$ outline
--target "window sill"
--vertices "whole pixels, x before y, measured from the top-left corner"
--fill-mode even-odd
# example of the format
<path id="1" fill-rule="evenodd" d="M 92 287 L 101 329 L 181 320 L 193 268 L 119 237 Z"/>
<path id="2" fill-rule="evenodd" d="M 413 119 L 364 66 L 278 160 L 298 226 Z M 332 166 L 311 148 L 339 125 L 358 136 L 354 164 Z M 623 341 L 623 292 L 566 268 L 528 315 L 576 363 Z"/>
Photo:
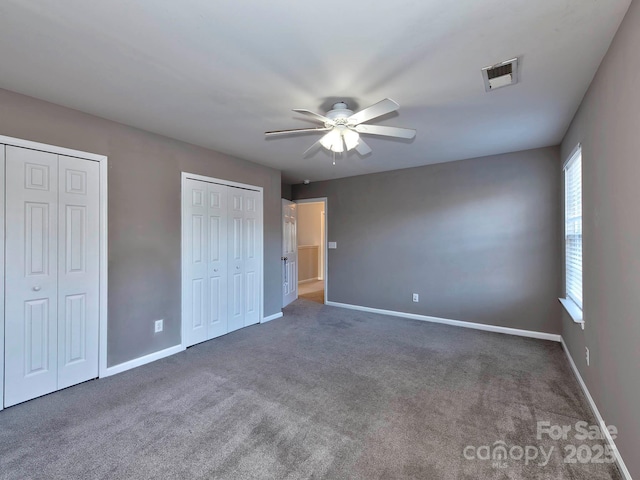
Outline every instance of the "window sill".
<path id="1" fill-rule="evenodd" d="M 560 303 L 562 304 L 566 311 L 575 323 L 581 324 L 584 329 L 583 311 L 571 300 L 567 298 L 559 298 Z"/>

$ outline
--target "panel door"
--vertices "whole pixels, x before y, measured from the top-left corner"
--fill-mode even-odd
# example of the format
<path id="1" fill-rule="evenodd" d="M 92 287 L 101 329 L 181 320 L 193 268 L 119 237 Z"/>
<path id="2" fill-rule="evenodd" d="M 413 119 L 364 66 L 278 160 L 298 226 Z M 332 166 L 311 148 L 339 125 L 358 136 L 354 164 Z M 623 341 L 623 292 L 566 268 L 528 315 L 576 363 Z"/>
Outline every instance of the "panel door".
<path id="1" fill-rule="evenodd" d="M 207 216 L 207 235 L 208 281 L 207 338 L 211 339 L 228 333 L 227 310 L 227 277 L 228 273 L 227 264 L 227 193 L 228 187 L 216 184 L 207 184 L 208 211 Z"/>
<path id="2" fill-rule="evenodd" d="M 282 244 L 283 248 L 281 260 L 282 260 L 283 302 L 283 307 L 289 304 L 298 298 L 297 279 L 298 275 L 297 256 L 297 204 L 282 198 L 282 219 L 283 239 Z"/>
<path id="3" fill-rule="evenodd" d="M 58 161 L 58 285 L 57 307 L 58 329 L 58 390 L 63 388 L 98 377 L 99 321 L 99 163 L 71 157 L 59 156 Z"/>
<path id="4" fill-rule="evenodd" d="M 185 282 L 184 314 L 186 341 L 186 345 L 189 346 L 207 340 L 208 304 L 208 290 L 207 286 L 209 273 L 207 228 L 208 206 L 208 184 L 189 179 L 183 192 L 183 205 L 185 205 L 184 260 L 187 266 L 187 272 Z"/>
<path id="5" fill-rule="evenodd" d="M 244 300 L 245 294 L 244 263 L 245 252 L 244 219 L 245 201 L 244 190 L 237 188 L 229 188 L 228 203 L 228 265 L 229 269 L 228 282 L 228 328 L 229 332 L 236 330 L 245 326 L 244 314 L 245 314 Z"/>
<path id="6" fill-rule="evenodd" d="M 5 219 L 5 145 L 0 144 L 0 265 L 5 266 L 4 257 L 4 245 L 5 235 L 4 231 Z M 3 271 L 0 275 L 0 392 L 3 392 L 4 386 L 4 331 L 5 333 L 4 318 L 5 308 L 4 304 L 5 280 Z M 0 410 L 3 410 L 4 400 L 4 395 L 0 395 Z"/>
<path id="7" fill-rule="evenodd" d="M 6 259 L 5 338 L 5 407 L 57 390 L 57 297 L 57 276 L 58 272 L 57 251 L 58 234 L 57 230 L 58 202 L 58 159 L 56 155 L 12 146 L 6 146 L 6 176 L 9 180 L 6 187 L 6 252 L 10 252 Z"/>
<path id="8" fill-rule="evenodd" d="M 260 322 L 261 276 L 262 234 L 261 236 L 262 226 L 261 222 L 262 216 L 261 196 L 258 191 L 243 190 L 244 203 L 243 228 L 244 241 L 243 246 L 244 253 L 243 272 L 244 296 L 243 300 L 244 306 L 244 326 L 254 325 Z"/>

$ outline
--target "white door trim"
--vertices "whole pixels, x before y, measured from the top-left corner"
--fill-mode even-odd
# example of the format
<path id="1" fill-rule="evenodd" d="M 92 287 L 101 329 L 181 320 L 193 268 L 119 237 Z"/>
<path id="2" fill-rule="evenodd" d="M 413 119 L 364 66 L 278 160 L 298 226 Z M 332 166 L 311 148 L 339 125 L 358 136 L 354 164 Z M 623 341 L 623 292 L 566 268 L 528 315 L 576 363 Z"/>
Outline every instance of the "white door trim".
<path id="1" fill-rule="evenodd" d="M 324 210 L 325 214 L 324 219 L 325 221 L 324 236 L 324 303 L 327 304 L 328 300 L 329 281 L 328 274 L 328 227 L 328 197 L 320 197 L 316 198 L 305 199 L 297 200 L 293 201 L 298 204 L 311 203 L 324 203 Z"/>
<path id="2" fill-rule="evenodd" d="M 214 183 L 233 187 L 256 191 L 263 193 L 264 189 L 261 187 L 253 185 L 235 182 L 217 178 L 184 172 L 182 172 L 181 178 L 184 186 L 184 180 L 189 179 L 198 180 L 210 183 Z"/>
<path id="3" fill-rule="evenodd" d="M 107 368 L 108 294 L 108 177 L 108 160 L 107 156 L 16 138 L 0 135 L 0 144 L 19 147 L 99 162 L 99 210 L 100 214 L 99 251 L 100 276 L 99 299 L 99 377 L 105 376 Z M 4 226 L 4 181 L 1 181 L 0 191 L 2 198 L 0 205 L 2 213 L 2 230 Z M 4 307 L 0 315 L 0 326 L 2 331 L 0 339 L 4 336 Z M 0 230 L 1 234 L 0 246 L 4 253 L 4 232 Z M 0 386 L 4 399 L 4 381 Z M 2 174 L 0 180 L 4 177 L 4 160 L 2 166 Z M 4 353 L 1 348 L 2 358 L 2 367 L 4 362 Z M 3 305 L 4 299 L 4 288 L 1 293 Z M 4 400 L 1 400 L 0 407 L 2 406 Z M 4 159 L 4 146 L 2 158 Z"/>
<path id="4" fill-rule="evenodd" d="M 107 157 L 102 155 L 50 145 L 42 143 L 0 135 L 0 144 L 4 144 L 19 147 L 61 155 L 74 157 L 101 162 L 107 161 Z"/>
<path id="5" fill-rule="evenodd" d="M 217 178 L 186 172 L 181 172 L 181 259 L 181 340 L 180 345 L 182 349 L 186 349 L 186 325 L 184 311 L 184 300 L 186 292 L 186 284 L 185 280 L 187 273 L 185 258 L 187 258 L 184 242 L 184 233 L 186 225 L 186 219 L 184 213 L 184 206 L 182 203 L 183 193 L 186 187 L 186 181 L 189 179 L 212 183 L 250 190 L 259 192 L 261 196 L 261 210 L 260 214 L 262 221 L 262 227 L 259 233 L 262 250 L 259 265 L 259 272 L 261 283 L 259 303 L 260 307 L 259 316 L 259 323 L 264 322 L 264 290 L 265 286 L 264 275 L 264 191 L 263 187 L 235 182 Z"/>

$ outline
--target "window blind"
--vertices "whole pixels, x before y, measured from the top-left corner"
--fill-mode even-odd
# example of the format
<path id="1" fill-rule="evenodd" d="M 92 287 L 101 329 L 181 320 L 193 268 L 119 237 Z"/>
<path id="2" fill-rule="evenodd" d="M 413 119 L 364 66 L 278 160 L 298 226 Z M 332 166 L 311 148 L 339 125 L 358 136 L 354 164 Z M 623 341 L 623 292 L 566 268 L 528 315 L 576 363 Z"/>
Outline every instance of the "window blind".
<path id="1" fill-rule="evenodd" d="M 581 151 L 580 147 L 565 166 L 565 257 L 566 295 L 582 309 L 583 305 L 582 270 L 582 194 Z"/>

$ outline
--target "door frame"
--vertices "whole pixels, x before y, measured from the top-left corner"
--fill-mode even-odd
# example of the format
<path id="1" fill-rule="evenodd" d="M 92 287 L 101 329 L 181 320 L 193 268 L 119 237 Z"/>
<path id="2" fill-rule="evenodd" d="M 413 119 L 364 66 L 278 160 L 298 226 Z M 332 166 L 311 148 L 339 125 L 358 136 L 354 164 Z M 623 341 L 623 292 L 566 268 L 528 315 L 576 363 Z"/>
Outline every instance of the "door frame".
<path id="1" fill-rule="evenodd" d="M 98 377 L 106 376 L 107 364 L 108 300 L 108 186 L 107 178 L 108 174 L 108 157 L 106 156 L 52 145 L 0 135 L 0 142 L 2 146 L 0 182 L 0 207 L 2 214 L 2 220 L 0 228 L 0 249 L 2 253 L 0 257 L 3 261 L 2 276 L 0 286 L 4 287 L 4 260 L 3 256 L 5 248 L 4 241 L 4 217 L 5 209 L 4 202 L 5 194 L 4 190 L 5 186 L 5 146 L 12 146 L 83 159 L 84 160 L 99 162 L 99 270 L 99 326 Z M 0 291 L 0 306 L 2 306 L 0 313 L 0 341 L 4 336 L 4 303 L 5 291 L 3 287 Z M 4 340 L 0 344 L 0 369 L 4 370 Z M 0 401 L 0 411 L 4 404 L 4 380 L 0 374 L 1 383 L 0 388 L 2 395 Z"/>
<path id="2" fill-rule="evenodd" d="M 328 271 L 328 207 L 328 197 L 319 197 L 296 200 L 293 201 L 298 204 L 311 203 L 323 203 L 325 215 L 324 218 L 324 253 L 323 271 L 324 279 L 324 303 L 326 306 L 328 299 L 329 282 Z"/>
<path id="3" fill-rule="evenodd" d="M 187 223 L 184 213 L 183 196 L 186 186 L 186 181 L 190 179 L 232 187 L 255 191 L 259 192 L 261 199 L 261 207 L 260 211 L 261 223 L 261 228 L 259 233 L 261 244 L 261 257 L 259 265 L 261 284 L 259 299 L 260 310 L 259 313 L 259 324 L 264 322 L 264 290 L 265 286 L 264 273 L 264 188 L 259 186 L 235 182 L 227 180 L 181 171 L 181 191 L 180 195 L 181 217 L 181 321 L 181 340 L 180 345 L 183 350 L 187 348 L 186 343 L 185 299 L 186 291 L 185 281 L 187 270 L 185 261 L 186 257 L 186 250 L 187 246 L 184 241 L 184 234 Z"/>

